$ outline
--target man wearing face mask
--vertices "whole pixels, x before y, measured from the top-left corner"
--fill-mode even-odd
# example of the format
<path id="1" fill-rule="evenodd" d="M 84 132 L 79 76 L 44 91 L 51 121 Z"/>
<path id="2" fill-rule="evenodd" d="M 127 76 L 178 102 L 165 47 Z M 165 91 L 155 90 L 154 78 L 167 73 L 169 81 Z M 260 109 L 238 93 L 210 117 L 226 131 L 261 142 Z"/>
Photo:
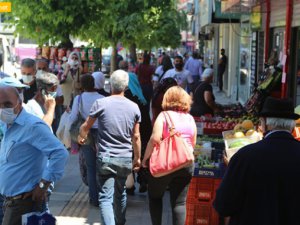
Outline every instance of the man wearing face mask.
<path id="1" fill-rule="evenodd" d="M 60 119 L 63 112 L 63 106 L 64 98 L 61 86 L 58 83 L 56 91 L 57 93 L 55 99 L 56 103 L 55 110 L 55 114 L 54 119 L 52 124 L 52 128 L 55 135 L 57 129 L 59 125 Z M 42 70 L 40 71 L 49 72 L 49 60 L 44 58 L 40 59 L 39 58 L 36 62 L 36 67 L 37 71 Z"/>
<path id="2" fill-rule="evenodd" d="M 63 174 L 68 155 L 67 151 L 57 138 L 53 135 L 44 122 L 35 116 L 28 113 L 22 107 L 22 103 L 18 92 L 15 88 L 6 86 L 0 86 L 0 120 L 5 124 L 4 137 L 1 144 L 0 155 L 0 194 L 5 197 L 5 210 L 2 225 L 20 225 L 22 215 L 33 211 L 41 211 L 41 204 L 45 199 L 47 189 L 51 182 L 55 182 L 61 178 Z"/>
<path id="3" fill-rule="evenodd" d="M 21 65 L 21 71 L 22 77 L 21 82 L 24 84 L 29 86 L 30 88 L 25 90 L 23 94 L 24 94 L 24 103 L 26 103 L 31 99 L 33 98 L 37 90 L 35 79 L 36 69 L 36 65 L 35 60 L 28 58 L 26 58 L 22 60 Z"/>
<path id="4" fill-rule="evenodd" d="M 180 56 L 176 56 L 174 59 L 174 64 L 175 68 L 171 69 L 168 70 L 164 76 L 164 78 L 168 78 L 170 77 L 176 80 L 179 86 L 180 86 L 184 89 L 187 90 L 187 85 L 192 83 L 193 81 L 193 79 L 191 73 L 187 70 L 182 67 L 184 67 L 183 58 Z"/>
<path id="5" fill-rule="evenodd" d="M 32 99 L 28 101 L 25 108 L 27 112 L 33 114 L 43 120 L 47 124 L 51 127 L 54 118 L 55 108 L 56 102 L 55 101 L 57 85 L 58 85 L 58 81 L 57 77 L 53 74 L 42 71 L 39 70 L 36 75 L 36 79 L 37 91 L 35 95 Z"/>

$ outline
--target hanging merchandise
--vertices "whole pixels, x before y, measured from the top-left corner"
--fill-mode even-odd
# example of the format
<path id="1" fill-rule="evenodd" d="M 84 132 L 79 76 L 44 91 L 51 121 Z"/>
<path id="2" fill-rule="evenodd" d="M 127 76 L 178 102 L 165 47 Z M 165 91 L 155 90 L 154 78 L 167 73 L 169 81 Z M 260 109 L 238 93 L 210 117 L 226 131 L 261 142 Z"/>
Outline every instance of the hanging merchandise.
<path id="1" fill-rule="evenodd" d="M 89 48 L 88 51 L 88 59 L 89 61 L 93 61 L 94 60 L 93 49 L 94 48 Z"/>
<path id="2" fill-rule="evenodd" d="M 81 48 L 80 54 L 81 56 L 81 61 L 87 61 L 88 59 L 88 49 L 86 48 Z"/>
<path id="3" fill-rule="evenodd" d="M 66 56 L 66 49 L 64 48 L 59 48 L 58 51 L 58 60 L 62 60 L 63 57 Z"/>
<path id="4" fill-rule="evenodd" d="M 36 50 L 36 58 L 41 58 L 42 52 L 42 48 L 41 47 L 37 47 Z"/>
<path id="5" fill-rule="evenodd" d="M 49 59 L 50 57 L 50 47 L 48 46 L 43 46 L 42 49 L 42 57 L 46 59 Z"/>
<path id="6" fill-rule="evenodd" d="M 50 52 L 50 59 L 52 60 L 56 60 L 56 59 L 58 55 L 58 48 L 56 47 L 51 47 Z"/>

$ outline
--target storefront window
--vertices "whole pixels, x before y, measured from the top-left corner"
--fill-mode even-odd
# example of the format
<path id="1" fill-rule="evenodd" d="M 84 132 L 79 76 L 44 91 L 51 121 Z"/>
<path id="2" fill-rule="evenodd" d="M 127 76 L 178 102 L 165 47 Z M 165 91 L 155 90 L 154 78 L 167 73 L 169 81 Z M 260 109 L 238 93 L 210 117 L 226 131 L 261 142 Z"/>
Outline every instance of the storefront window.
<path id="1" fill-rule="evenodd" d="M 250 93 L 250 81 L 251 73 L 250 69 L 251 65 L 251 39 L 252 35 L 251 34 L 250 24 L 247 20 L 247 22 L 241 24 L 241 35 L 240 56 L 240 64 L 239 85 L 239 100 L 243 103 L 244 103 L 248 100 Z"/>

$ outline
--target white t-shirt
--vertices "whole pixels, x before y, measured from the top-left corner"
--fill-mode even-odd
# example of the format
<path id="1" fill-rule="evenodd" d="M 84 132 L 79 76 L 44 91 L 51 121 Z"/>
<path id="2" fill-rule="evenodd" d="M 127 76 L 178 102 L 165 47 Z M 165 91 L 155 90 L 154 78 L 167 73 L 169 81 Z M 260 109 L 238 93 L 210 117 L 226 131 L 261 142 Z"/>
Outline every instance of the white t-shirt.
<path id="1" fill-rule="evenodd" d="M 158 81 L 161 76 L 162 75 L 164 71 L 163 70 L 163 66 L 161 65 L 156 68 L 155 73 L 152 78 L 152 81 Z"/>
<path id="2" fill-rule="evenodd" d="M 97 92 L 83 92 L 81 95 L 81 109 L 80 107 L 81 116 L 85 119 L 89 116 L 90 112 L 90 110 L 95 101 L 99 99 L 103 98 L 105 97 L 101 95 Z M 79 95 L 77 95 L 74 99 L 70 116 L 70 123 L 72 124 L 77 118 L 77 117 L 79 110 Z M 98 121 L 95 121 L 95 122 L 92 127 L 93 128 L 97 129 L 98 127 Z"/>
<path id="3" fill-rule="evenodd" d="M 169 77 L 173 78 L 177 81 L 178 85 L 182 87 L 184 89 L 186 89 L 187 83 L 192 83 L 193 81 L 193 79 L 191 73 L 187 70 L 183 69 L 182 71 L 176 71 L 176 68 L 174 68 L 167 71 L 164 76 L 164 79 Z"/>
<path id="4" fill-rule="evenodd" d="M 42 107 L 40 105 L 35 99 L 32 99 L 28 101 L 27 104 L 25 104 L 23 105 L 25 109 L 28 113 L 32 114 L 41 119 L 43 119 L 43 118 L 45 114 L 45 112 L 44 112 Z"/>

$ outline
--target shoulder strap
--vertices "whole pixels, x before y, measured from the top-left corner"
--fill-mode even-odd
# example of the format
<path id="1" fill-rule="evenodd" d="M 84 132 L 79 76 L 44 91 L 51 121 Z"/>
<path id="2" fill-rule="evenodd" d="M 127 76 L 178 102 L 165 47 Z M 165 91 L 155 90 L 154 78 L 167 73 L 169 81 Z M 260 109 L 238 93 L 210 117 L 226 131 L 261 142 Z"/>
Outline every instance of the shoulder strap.
<path id="1" fill-rule="evenodd" d="M 165 70 L 162 75 L 159 77 L 158 82 L 160 82 L 165 74 L 166 72 Z"/>
<path id="2" fill-rule="evenodd" d="M 165 117 L 167 125 L 168 125 L 170 136 L 174 135 L 176 133 L 174 124 L 171 118 L 171 117 L 167 111 L 164 111 L 163 113 Z"/>
<path id="3" fill-rule="evenodd" d="M 81 117 L 81 113 L 82 101 L 82 94 L 80 94 L 78 100 L 78 113 Z"/>

